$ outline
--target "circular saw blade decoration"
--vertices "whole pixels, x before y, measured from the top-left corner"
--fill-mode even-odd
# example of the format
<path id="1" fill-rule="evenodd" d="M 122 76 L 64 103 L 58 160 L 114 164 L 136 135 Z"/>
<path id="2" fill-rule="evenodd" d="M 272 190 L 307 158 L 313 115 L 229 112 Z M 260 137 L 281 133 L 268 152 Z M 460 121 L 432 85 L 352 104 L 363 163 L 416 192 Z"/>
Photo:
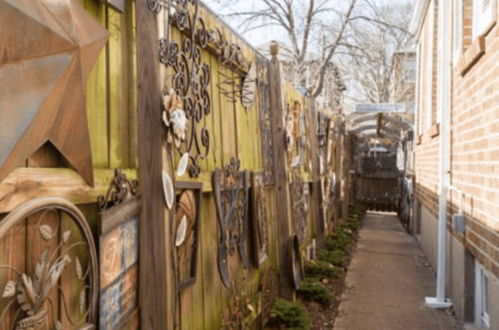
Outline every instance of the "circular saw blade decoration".
<path id="1" fill-rule="evenodd" d="M 78 1 L 72 0 L 53 1 L 49 0 L 30 1 L 26 0 L 0 0 L 0 20 L 2 24 L 2 41 L 0 45 L 0 130 L 0 181 L 4 178 L 48 141 L 63 155 L 68 162 L 89 184 L 93 184 L 92 162 L 85 103 L 84 86 L 90 72 L 108 38 L 108 31 L 99 25 L 85 10 Z"/>

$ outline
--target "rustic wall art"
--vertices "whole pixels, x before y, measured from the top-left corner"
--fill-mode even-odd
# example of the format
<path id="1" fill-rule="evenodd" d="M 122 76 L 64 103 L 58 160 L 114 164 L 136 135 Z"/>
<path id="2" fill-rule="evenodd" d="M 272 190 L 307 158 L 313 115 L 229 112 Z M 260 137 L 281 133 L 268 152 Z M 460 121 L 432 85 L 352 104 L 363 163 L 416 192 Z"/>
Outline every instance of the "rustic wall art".
<path id="1" fill-rule="evenodd" d="M 139 196 L 134 196 L 119 204 L 101 212 L 100 233 L 100 296 L 99 329 L 132 329 L 131 325 L 138 324 L 137 314 L 138 304 L 138 280 L 139 266 L 138 262 L 139 250 L 139 221 L 141 201 Z"/>
<path id="2" fill-rule="evenodd" d="M 264 58 L 258 56 L 256 60 L 257 76 L 257 83 L 259 98 L 259 111 L 260 133 L 264 178 L 265 185 L 271 185 L 274 181 L 274 157 L 272 133 L 270 98 L 270 88 L 268 76 L 268 61 Z"/>
<path id="3" fill-rule="evenodd" d="M 165 90 L 173 89 L 176 96 L 182 101 L 183 109 L 178 108 L 168 112 L 169 117 L 167 121 L 172 123 L 176 136 L 183 128 L 185 137 L 177 140 L 176 148 L 181 155 L 188 153 L 191 161 L 188 170 L 190 177 L 197 177 L 200 173 L 199 161 L 206 158 L 209 152 L 210 139 L 208 130 L 204 127 L 204 117 L 210 113 L 211 107 L 209 88 L 211 74 L 209 65 L 201 60 L 201 49 L 206 49 L 208 42 L 208 35 L 203 18 L 199 14 L 199 5 L 197 0 L 180 0 L 172 1 L 148 0 L 148 5 L 151 10 L 158 13 L 165 8 L 171 13 L 166 35 L 170 36 L 170 28 L 172 24 L 187 36 L 180 45 L 167 37 L 159 40 L 159 60 L 172 72 L 166 75 L 172 79 L 165 81 Z"/>
<path id="4" fill-rule="evenodd" d="M 267 219 L 264 179 L 262 172 L 251 172 L 251 217 L 252 241 L 254 252 L 254 261 L 256 266 L 258 267 L 266 261 L 268 257 L 268 240 Z"/>
<path id="5" fill-rule="evenodd" d="M 301 245 L 307 237 L 308 233 L 308 218 L 309 196 L 309 187 L 308 183 L 303 180 L 299 173 L 295 173 L 293 176 L 293 180 L 290 184 L 290 188 L 292 201 L 292 210 L 293 208 L 292 217 L 293 219 L 295 232 Z"/>
<path id="6" fill-rule="evenodd" d="M 93 185 L 92 159 L 88 129 L 84 89 L 87 78 L 98 56 L 108 37 L 108 32 L 98 24 L 96 20 L 88 14 L 78 1 L 57 1 L 43 0 L 26 2 L 20 1 L 0 0 L 0 8 L 3 38 L 0 49 L 0 119 L 0 181 L 17 167 L 24 164 L 25 160 L 46 143 L 51 143 L 88 184 Z"/>
<path id="7" fill-rule="evenodd" d="M 0 264 L 0 271 L 6 282 L 2 284 L 2 299 L 6 301 L 4 309 L 0 313 L 0 322 L 10 329 L 67 329 L 71 328 L 86 329 L 93 329 L 97 320 L 98 278 L 98 265 L 96 248 L 91 231 L 84 216 L 76 206 L 65 199 L 52 197 L 35 199 L 21 205 L 5 217 L 0 224 L 0 241 L 7 239 L 18 248 L 14 255 L 18 260 L 12 264 Z M 25 237 L 15 233 L 25 233 L 27 241 L 18 241 Z M 82 250 L 87 252 L 82 256 Z"/>
<path id="8" fill-rule="evenodd" d="M 246 253 L 245 242 L 248 226 L 249 184 L 249 175 L 247 171 L 240 171 L 240 160 L 232 158 L 230 164 L 221 169 L 216 169 L 213 174 L 212 181 L 214 195 L 220 232 L 220 239 L 217 254 L 218 269 L 223 283 L 227 288 L 231 288 L 231 277 L 229 269 L 229 256 L 233 256 L 237 252 L 245 268 L 249 268 L 249 262 Z"/>
<path id="9" fill-rule="evenodd" d="M 122 170 L 118 168 L 115 169 L 115 174 L 107 191 L 105 196 L 103 195 L 98 196 L 98 205 L 100 210 L 102 211 L 112 206 L 118 205 L 125 201 L 129 195 L 135 196 L 138 192 L 138 180 L 129 180 Z"/>
<path id="10" fill-rule="evenodd" d="M 176 187 L 178 191 L 175 218 L 175 226 L 173 231 L 177 262 L 177 289 L 182 290 L 194 284 L 196 280 L 197 272 L 197 258 L 199 245 L 200 221 L 200 206 L 202 190 L 202 183 L 176 181 Z"/>
<path id="11" fill-rule="evenodd" d="M 214 28 L 209 31 L 208 36 L 208 45 L 211 51 L 218 55 L 220 62 L 226 66 L 232 71 L 238 73 L 239 75 L 247 73 L 249 71 L 250 65 L 249 61 L 245 57 L 242 51 L 241 47 L 234 43 L 229 43 L 226 38 L 223 32 L 220 28 Z"/>

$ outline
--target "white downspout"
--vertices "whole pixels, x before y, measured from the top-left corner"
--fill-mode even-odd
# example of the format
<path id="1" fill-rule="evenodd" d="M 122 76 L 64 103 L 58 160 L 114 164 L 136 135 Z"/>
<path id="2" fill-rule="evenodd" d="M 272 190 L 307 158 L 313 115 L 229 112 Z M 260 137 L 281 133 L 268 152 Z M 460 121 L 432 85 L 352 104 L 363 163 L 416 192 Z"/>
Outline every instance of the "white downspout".
<path id="1" fill-rule="evenodd" d="M 438 67 L 438 87 L 437 105 L 439 110 L 439 116 L 440 130 L 439 135 L 440 139 L 439 156 L 440 160 L 439 169 L 439 203 L 438 226 L 438 251 L 437 272 L 436 297 L 426 297 L 426 305 L 431 308 L 447 308 L 453 305 L 451 301 L 445 297 L 446 271 L 446 242 L 447 194 L 450 183 L 450 126 L 451 94 L 451 39 L 450 26 L 452 14 L 450 14 L 452 9 L 451 0 L 440 0 L 438 11 L 439 15 L 439 21 L 438 52 L 439 56 Z"/>

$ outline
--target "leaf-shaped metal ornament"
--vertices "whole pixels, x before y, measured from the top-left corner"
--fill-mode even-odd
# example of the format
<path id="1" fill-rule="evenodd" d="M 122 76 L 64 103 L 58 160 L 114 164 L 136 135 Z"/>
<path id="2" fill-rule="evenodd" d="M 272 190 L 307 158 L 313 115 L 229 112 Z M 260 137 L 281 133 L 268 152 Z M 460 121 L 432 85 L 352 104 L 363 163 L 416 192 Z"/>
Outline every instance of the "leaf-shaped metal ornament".
<path id="1" fill-rule="evenodd" d="M 8 281 L 5 286 L 2 296 L 4 298 L 9 298 L 14 296 L 16 291 L 16 287 L 17 283 L 14 281 Z"/>
<path id="2" fill-rule="evenodd" d="M 187 169 L 188 164 L 189 160 L 189 155 L 188 153 L 184 153 L 181 158 L 178 165 L 176 173 L 177 176 L 179 177 L 184 175 Z"/>
<path id="3" fill-rule="evenodd" d="M 40 287 L 43 274 L 47 269 L 47 260 L 48 250 L 44 250 L 41 255 L 35 267 L 34 282 L 35 289 L 38 291 Z"/>
<path id="4" fill-rule="evenodd" d="M 41 235 L 45 241 L 52 239 L 53 235 L 53 233 L 52 228 L 48 225 L 40 225 L 39 228 Z"/>
<path id="5" fill-rule="evenodd" d="M 65 244 L 69 239 L 71 234 L 71 232 L 72 231 L 69 230 L 65 231 L 63 235 L 63 240 Z"/>
<path id="6" fill-rule="evenodd" d="M 184 241 L 185 241 L 187 229 L 187 217 L 184 215 L 181 220 L 179 225 L 177 229 L 176 235 L 176 239 L 175 243 L 178 248 Z"/>
<path id="7" fill-rule="evenodd" d="M 81 280 L 83 279 L 83 273 L 82 266 L 78 257 L 75 257 L 75 268 L 76 274 L 78 279 Z"/>
<path id="8" fill-rule="evenodd" d="M 172 181 L 168 173 L 164 171 L 163 170 L 162 175 L 163 187 L 165 202 L 168 209 L 171 209 L 173 205 L 174 197 L 174 190 Z"/>

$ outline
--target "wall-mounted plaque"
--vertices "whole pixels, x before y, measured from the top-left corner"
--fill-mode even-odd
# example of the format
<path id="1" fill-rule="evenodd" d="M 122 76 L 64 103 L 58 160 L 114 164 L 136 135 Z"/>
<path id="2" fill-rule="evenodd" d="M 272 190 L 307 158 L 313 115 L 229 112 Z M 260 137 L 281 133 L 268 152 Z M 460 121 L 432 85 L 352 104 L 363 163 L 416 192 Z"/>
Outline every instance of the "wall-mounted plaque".
<path id="1" fill-rule="evenodd" d="M 133 324 L 138 325 L 138 281 L 138 274 L 139 266 L 138 262 L 139 250 L 139 218 L 141 202 L 139 196 L 130 198 L 121 204 L 112 207 L 102 212 L 100 228 L 100 298 L 99 329 L 134 329 Z"/>
<path id="2" fill-rule="evenodd" d="M 175 223 L 173 235 L 173 241 L 176 250 L 177 266 L 177 286 L 178 290 L 182 290 L 194 284 L 196 280 L 198 247 L 199 245 L 200 219 L 200 206 L 202 191 L 202 183 L 176 181 L 177 201 L 175 215 Z"/>

